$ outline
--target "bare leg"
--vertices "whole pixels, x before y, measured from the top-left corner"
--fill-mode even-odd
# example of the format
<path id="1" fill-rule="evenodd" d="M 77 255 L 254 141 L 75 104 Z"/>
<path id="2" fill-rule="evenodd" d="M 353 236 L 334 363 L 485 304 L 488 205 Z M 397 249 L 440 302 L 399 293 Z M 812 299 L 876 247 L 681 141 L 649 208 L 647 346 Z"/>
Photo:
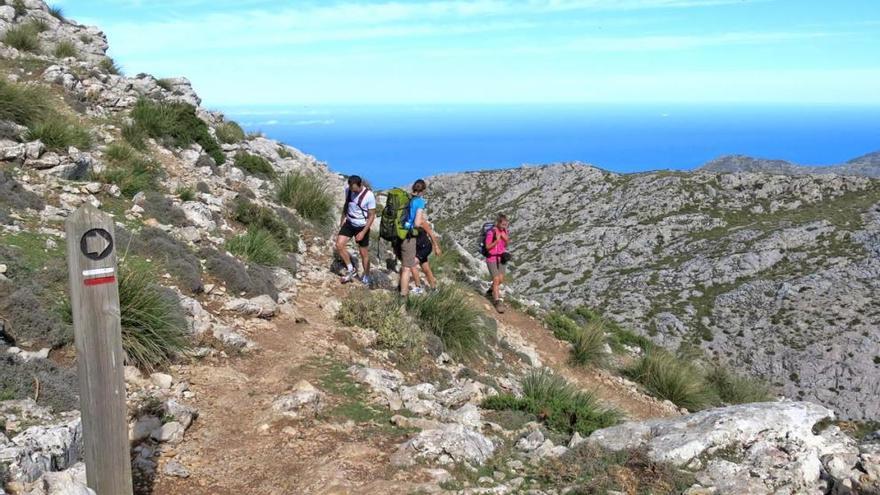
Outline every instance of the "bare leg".
<path id="1" fill-rule="evenodd" d="M 411 269 L 407 267 L 402 267 L 400 275 L 400 292 L 402 296 L 406 297 L 409 293 L 409 283 L 411 275 Z"/>
<path id="2" fill-rule="evenodd" d="M 429 262 L 424 262 L 426 263 L 421 264 L 422 271 L 423 271 L 428 284 L 432 289 L 437 287 L 437 283 L 435 278 L 432 272 Z"/>
<path id="3" fill-rule="evenodd" d="M 492 292 L 494 301 L 498 301 L 501 297 L 500 290 L 500 286 L 503 281 L 503 275 L 498 273 L 493 279 Z"/>
<path id="4" fill-rule="evenodd" d="M 415 285 L 415 286 L 420 287 L 421 285 L 421 281 L 420 274 L 418 270 L 418 266 L 415 266 L 410 269 L 411 271 L 413 281 Z"/>
<path id="5" fill-rule="evenodd" d="M 339 235 L 337 239 L 336 246 L 337 251 L 340 257 L 344 263 L 347 268 L 351 264 L 351 257 L 348 251 L 347 246 L 351 238 L 349 237 Z"/>
<path id="6" fill-rule="evenodd" d="M 362 262 L 363 268 L 363 275 L 368 276 L 370 275 L 370 268 L 371 268 L 370 264 L 369 247 L 360 247 L 359 250 Z"/>

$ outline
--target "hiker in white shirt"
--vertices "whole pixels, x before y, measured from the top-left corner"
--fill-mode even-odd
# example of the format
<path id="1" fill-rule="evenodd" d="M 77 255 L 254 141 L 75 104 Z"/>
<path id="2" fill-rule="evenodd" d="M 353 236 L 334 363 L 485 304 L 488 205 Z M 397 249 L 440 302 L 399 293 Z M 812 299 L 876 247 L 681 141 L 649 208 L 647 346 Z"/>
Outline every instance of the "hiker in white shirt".
<path id="1" fill-rule="evenodd" d="M 363 275 L 360 280 L 366 285 L 370 285 L 370 260 L 369 256 L 370 230 L 376 218 L 376 199 L 374 193 L 365 185 L 361 177 L 355 175 L 348 177 L 348 186 L 345 190 L 345 201 L 336 246 L 338 252 L 346 266 L 346 272 L 341 281 L 345 283 L 353 281 L 357 276 L 357 270 L 352 264 L 347 246 L 350 240 L 354 239 L 359 247 L 359 252 L 363 267 Z"/>

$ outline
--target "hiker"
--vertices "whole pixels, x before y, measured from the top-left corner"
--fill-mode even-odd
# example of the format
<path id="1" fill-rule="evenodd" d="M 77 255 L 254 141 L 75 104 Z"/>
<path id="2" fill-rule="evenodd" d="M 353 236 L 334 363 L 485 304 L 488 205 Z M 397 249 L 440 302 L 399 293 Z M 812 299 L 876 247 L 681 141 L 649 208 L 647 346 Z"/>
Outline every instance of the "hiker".
<path id="1" fill-rule="evenodd" d="M 442 256 L 442 251 L 437 237 L 430 223 L 431 222 L 424 222 L 416 240 L 416 257 L 419 265 L 425 277 L 428 288 L 433 290 L 437 288 L 437 283 L 432 271 L 429 261 L 430 254 L 434 253 L 438 256 Z M 412 273 L 413 279 L 417 288 L 421 286 L 418 267 L 412 267 Z"/>
<path id="2" fill-rule="evenodd" d="M 405 238 L 400 240 L 400 254 L 402 265 L 400 273 L 400 295 L 406 298 L 410 292 L 409 283 L 414 269 L 418 268 L 417 247 L 419 232 L 427 223 L 425 219 L 426 202 L 423 196 L 427 187 L 425 180 L 419 179 L 412 185 L 412 196 L 409 202 L 408 208 L 403 226 L 406 232 Z M 419 286 L 413 290 L 413 294 L 422 294 L 423 290 Z"/>
<path id="3" fill-rule="evenodd" d="M 355 174 L 348 178 L 348 186 L 345 190 L 345 201 L 336 244 L 337 252 L 346 266 L 346 272 L 340 282 L 345 283 L 352 282 L 357 276 L 357 270 L 352 264 L 350 255 L 346 247 L 353 238 L 359 247 L 359 252 L 363 267 L 362 283 L 366 285 L 370 284 L 370 259 L 369 254 L 370 230 L 376 218 L 376 199 L 374 194 L 364 183 L 363 179 Z"/>
<path id="4" fill-rule="evenodd" d="M 499 214 L 494 225 L 485 234 L 485 244 L 484 255 L 486 255 L 486 260 L 488 269 L 492 278 L 492 285 L 490 291 L 494 306 L 499 313 L 504 313 L 505 309 L 500 292 L 500 287 L 504 280 L 506 264 L 510 256 L 507 252 L 507 248 L 509 241 L 509 233 L 508 235 L 509 221 L 505 214 Z"/>

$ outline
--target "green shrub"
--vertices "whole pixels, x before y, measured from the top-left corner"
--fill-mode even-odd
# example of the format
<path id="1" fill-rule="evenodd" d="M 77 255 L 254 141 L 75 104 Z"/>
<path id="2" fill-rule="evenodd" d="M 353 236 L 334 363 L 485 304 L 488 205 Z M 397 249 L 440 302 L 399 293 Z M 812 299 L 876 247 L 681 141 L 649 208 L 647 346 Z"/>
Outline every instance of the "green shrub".
<path id="1" fill-rule="evenodd" d="M 159 189 L 159 179 L 161 175 L 161 169 L 159 165 L 151 160 L 141 155 L 133 148 L 126 144 L 117 142 L 108 146 L 103 154 L 110 164 L 106 170 L 96 176 L 97 180 L 105 183 L 117 185 L 124 196 L 131 198 L 139 192 L 153 191 Z"/>
<path id="2" fill-rule="evenodd" d="M 269 266 L 274 266 L 280 263 L 283 255 L 283 251 L 271 233 L 262 229 L 250 229 L 247 233 L 232 238 L 227 241 L 226 246 L 227 250 L 252 262 Z"/>
<path id="3" fill-rule="evenodd" d="M 147 143 L 146 141 L 148 137 L 147 133 L 144 128 L 135 124 L 125 124 L 121 130 L 121 135 L 124 141 L 134 148 L 140 151 L 147 151 Z"/>
<path id="4" fill-rule="evenodd" d="M 469 304 L 467 296 L 463 291 L 452 285 L 447 285 L 426 296 L 408 298 L 407 303 L 407 308 L 416 318 L 424 329 L 431 332 L 440 338 L 449 352 L 455 357 L 466 357 L 474 354 L 483 348 L 483 339 L 486 329 L 480 317 L 480 311 Z"/>
<path id="5" fill-rule="evenodd" d="M 245 139 L 245 133 L 241 127 L 235 121 L 227 121 L 217 127 L 216 132 L 217 137 L 222 143 L 231 144 L 239 143 Z"/>
<path id="6" fill-rule="evenodd" d="M 4 35 L 3 40 L 4 43 L 20 51 L 29 52 L 39 52 L 41 45 L 39 38 L 39 32 L 34 25 L 29 23 L 14 27 L 8 29 Z"/>
<path id="7" fill-rule="evenodd" d="M 225 156 L 216 140 L 210 135 L 207 124 L 197 116 L 195 106 L 183 103 L 161 103 L 142 98 L 137 103 L 132 111 L 132 116 L 137 126 L 141 127 L 146 134 L 156 139 L 170 140 L 177 147 L 187 147 L 194 143 L 199 144 L 215 161 L 219 165 L 225 163 Z"/>
<path id="8" fill-rule="evenodd" d="M 27 13 L 27 8 L 23 0 L 14 0 L 12 4 L 15 12 L 16 17 L 24 15 Z"/>
<path id="9" fill-rule="evenodd" d="M 402 304 L 395 296 L 388 292 L 372 291 L 360 291 L 344 299 L 337 317 L 345 326 L 356 326 L 374 331 L 378 333 L 377 344 L 380 348 L 391 349 L 422 348 L 425 336 L 413 322 L 407 317 Z"/>
<path id="10" fill-rule="evenodd" d="M 235 206 L 232 215 L 232 219 L 239 222 L 248 227 L 263 229 L 271 233 L 278 243 L 285 249 L 289 251 L 294 251 L 298 248 L 297 236 L 296 232 L 273 211 L 271 209 L 257 205 L 245 199 L 240 199 L 235 202 Z"/>
<path id="11" fill-rule="evenodd" d="M 49 7 L 49 14 L 61 21 L 66 21 L 63 10 L 61 7 L 55 6 L 51 6 L 53 7 Z"/>
<path id="12" fill-rule="evenodd" d="M 631 367 L 627 372 L 629 376 L 642 385 L 652 394 L 661 399 L 669 400 L 678 406 L 695 412 L 707 406 L 713 400 L 698 369 L 679 359 L 667 351 L 658 348 L 648 352 Z"/>
<path id="13" fill-rule="evenodd" d="M 99 68 L 104 72 L 113 75 L 121 75 L 122 71 L 121 67 L 110 57 L 104 57 L 99 64 Z"/>
<path id="14" fill-rule="evenodd" d="M 195 191 L 189 187 L 185 187 L 181 186 L 176 189 L 175 194 L 177 194 L 181 201 L 186 202 L 195 200 Z"/>
<path id="15" fill-rule="evenodd" d="M 92 147 L 92 137 L 88 130 L 75 121 L 59 116 L 55 118 L 49 119 L 31 126 L 27 134 L 27 140 L 41 140 L 48 149 L 57 151 L 61 150 L 65 150 L 72 145 L 81 150 L 86 150 Z"/>
<path id="16" fill-rule="evenodd" d="M 56 46 L 54 52 L 54 56 L 58 58 L 78 57 L 78 52 L 75 45 L 71 42 L 67 41 L 60 41 Z"/>
<path id="17" fill-rule="evenodd" d="M 172 91 L 173 87 L 170 79 L 169 79 L 164 78 L 157 81 L 157 85 L 161 88 L 167 91 Z"/>
<path id="18" fill-rule="evenodd" d="M 234 161 L 234 165 L 238 168 L 255 175 L 267 177 L 275 177 L 275 172 L 270 162 L 262 157 L 245 152 L 244 151 L 236 153 Z"/>
<path id="19" fill-rule="evenodd" d="M 287 147 L 283 146 L 279 146 L 277 150 L 278 153 L 281 158 L 285 159 L 289 159 L 294 157 L 293 152 L 289 151 Z"/>
<path id="20" fill-rule="evenodd" d="M 616 411 L 600 406 L 592 394 L 576 389 L 561 377 L 544 368 L 527 375 L 522 382 L 523 396 L 518 398 L 511 394 L 501 394 L 487 398 L 481 406 L 487 409 L 500 410 L 516 410 L 536 415 L 552 430 L 568 435 L 576 432 L 586 436 L 599 429 L 614 425 L 620 421 L 620 414 Z"/>
<path id="21" fill-rule="evenodd" d="M 29 127 L 46 119 L 53 114 L 48 102 L 50 97 L 45 90 L 41 88 L 13 83 L 0 79 L 0 120 L 8 120 Z"/>
<path id="22" fill-rule="evenodd" d="M 325 184 L 319 176 L 298 172 L 292 172 L 279 179 L 277 186 L 277 198 L 283 204 L 293 208 L 304 218 L 313 222 L 324 225 L 331 223 L 334 202 Z"/>
<path id="23" fill-rule="evenodd" d="M 119 291 L 123 346 L 129 363 L 149 371 L 167 365 L 173 357 L 189 349 L 186 331 L 186 320 L 183 315 L 176 294 L 159 286 L 154 275 L 148 269 L 120 264 Z"/>
<path id="24" fill-rule="evenodd" d="M 605 348 L 606 342 L 604 326 L 599 323 L 591 323 L 584 326 L 579 326 L 571 342 L 573 346 L 572 350 L 571 359 L 574 364 L 582 366 L 591 365 L 601 365 L 606 356 Z"/>
<path id="25" fill-rule="evenodd" d="M 730 405 L 736 404 L 771 401 L 773 397 L 769 387 L 764 383 L 753 378 L 737 375 L 717 364 L 711 368 L 705 377 L 710 389 L 722 403 Z"/>
<path id="26" fill-rule="evenodd" d="M 30 21 L 27 25 L 37 33 L 41 33 L 45 32 L 49 30 L 49 26 L 47 21 L 41 18 L 35 18 Z"/>
<path id="27" fill-rule="evenodd" d="M 79 37 L 80 41 L 87 44 L 91 43 L 93 40 L 93 38 L 89 35 L 85 34 L 81 34 Z"/>
<path id="28" fill-rule="evenodd" d="M 557 339 L 571 342 L 581 327 L 576 322 L 564 314 L 557 312 L 552 312 L 545 318 L 545 323 Z"/>

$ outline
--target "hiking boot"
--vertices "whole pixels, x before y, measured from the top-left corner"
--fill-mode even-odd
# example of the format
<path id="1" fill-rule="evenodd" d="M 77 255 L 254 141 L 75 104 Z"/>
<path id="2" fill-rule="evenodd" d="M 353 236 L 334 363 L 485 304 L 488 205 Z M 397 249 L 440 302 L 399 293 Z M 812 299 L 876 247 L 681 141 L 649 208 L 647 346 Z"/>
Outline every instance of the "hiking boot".
<path id="1" fill-rule="evenodd" d="M 506 309 L 503 300 L 499 299 L 494 302 L 494 304 L 495 308 L 498 313 L 505 313 Z"/>
<path id="2" fill-rule="evenodd" d="M 362 283 L 364 285 L 368 287 L 371 285 L 371 278 L 367 275 L 363 275 L 360 280 Z"/>
<path id="3" fill-rule="evenodd" d="M 357 275 L 357 271 L 355 270 L 349 270 L 341 279 L 341 283 L 346 284 L 351 282 L 355 279 Z"/>
<path id="4" fill-rule="evenodd" d="M 425 290 L 420 287 L 416 287 L 412 289 L 411 288 L 410 295 L 413 295 L 418 296 L 425 295 Z"/>

